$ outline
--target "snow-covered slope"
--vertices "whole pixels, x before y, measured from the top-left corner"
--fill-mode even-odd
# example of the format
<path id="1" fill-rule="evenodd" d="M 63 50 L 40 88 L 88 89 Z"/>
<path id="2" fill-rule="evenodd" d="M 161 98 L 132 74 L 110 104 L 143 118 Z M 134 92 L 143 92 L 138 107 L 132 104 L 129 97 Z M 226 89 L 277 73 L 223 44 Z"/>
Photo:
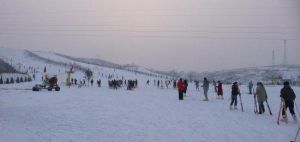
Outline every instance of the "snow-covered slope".
<path id="1" fill-rule="evenodd" d="M 253 112 L 253 96 L 246 94 L 246 86 L 241 86 L 244 109 L 244 113 L 240 111 L 240 103 L 238 103 L 238 111 L 229 111 L 230 86 L 224 85 L 224 100 L 216 100 L 214 92 L 210 89 L 208 94 L 210 101 L 206 102 L 200 101 L 204 98 L 202 91 L 196 91 L 194 85 L 190 84 L 188 90 L 188 95 L 184 101 L 178 101 L 177 89 L 158 89 L 152 85 L 148 86 L 141 84 L 135 91 L 128 91 L 124 89 L 112 90 L 105 87 L 87 87 L 79 88 L 62 86 L 61 92 L 52 92 L 46 91 L 38 92 L 34 92 L 26 90 L 0 90 L 0 141 L 7 142 L 39 142 L 43 141 L 50 142 L 159 142 L 270 142 L 288 142 L 293 139 L 299 126 L 299 123 L 294 123 L 289 114 L 289 124 L 282 123 L 278 126 L 276 123 L 280 99 L 277 94 L 280 90 L 281 86 L 267 86 L 267 90 L 270 106 L 273 112 L 272 116 L 268 115 L 268 111 L 262 115 L 255 115 Z M 32 85 L 28 84 L 4 85 L 5 88 L 25 88 Z M 294 87 L 296 94 L 300 93 L 300 87 Z M 300 103 L 299 96 L 295 102 Z"/>
<path id="2" fill-rule="evenodd" d="M 84 72 L 88 69 L 92 70 L 94 73 L 93 77 L 95 81 L 96 80 L 101 79 L 105 81 L 108 80 L 108 76 L 113 77 L 110 79 L 137 79 L 143 81 L 150 79 L 159 78 L 163 76 L 156 73 L 153 73 L 141 67 L 137 70 L 134 71 L 121 68 L 110 68 L 84 62 L 80 62 L 79 60 L 74 60 L 52 52 L 38 51 L 31 51 L 18 49 L 4 48 L 0 48 L 0 58 L 6 62 L 12 64 L 15 69 L 22 72 L 26 72 L 30 74 L 36 74 L 37 78 L 42 78 L 44 69 L 46 67 L 47 72 L 50 76 L 54 75 L 58 75 L 58 77 L 61 82 L 65 82 L 67 76 L 66 72 L 69 71 L 72 66 L 74 67 L 75 73 L 71 76 L 81 81 L 84 77 Z"/>

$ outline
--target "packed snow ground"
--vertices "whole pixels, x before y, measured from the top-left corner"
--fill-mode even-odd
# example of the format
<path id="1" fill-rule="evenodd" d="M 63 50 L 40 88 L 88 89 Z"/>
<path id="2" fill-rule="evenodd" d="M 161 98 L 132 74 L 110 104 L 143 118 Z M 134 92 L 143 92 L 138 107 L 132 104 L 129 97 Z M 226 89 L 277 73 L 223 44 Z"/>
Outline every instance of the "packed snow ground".
<path id="1" fill-rule="evenodd" d="M 50 92 L 45 90 L 40 92 L 33 92 L 29 90 L 11 90 L 7 88 L 31 88 L 33 84 L 38 82 L 9 85 L 1 85 L 0 94 L 0 141 L 3 142 L 107 142 L 242 142 L 286 142 L 293 139 L 300 123 L 294 123 L 290 116 L 288 124 L 282 123 L 278 126 L 276 122 L 279 106 L 279 92 L 282 86 L 266 86 L 269 99 L 270 106 L 273 112 L 273 116 L 269 116 L 268 111 L 262 115 L 255 115 L 253 111 L 254 106 L 253 96 L 246 94 L 247 88 L 244 86 L 241 87 L 245 113 L 240 111 L 240 102 L 238 103 L 239 111 L 229 111 L 230 86 L 224 85 L 225 100 L 217 100 L 211 86 L 209 94 L 210 101 L 206 102 L 202 101 L 203 97 L 203 90 L 196 91 L 194 85 L 190 84 L 188 90 L 188 95 L 183 102 L 178 100 L 177 90 L 173 89 L 159 89 L 153 86 L 153 81 L 150 86 L 146 86 L 144 82 L 140 82 L 139 87 L 133 91 L 128 91 L 123 88 L 116 90 L 110 90 L 103 81 L 103 88 L 93 87 L 88 87 L 78 88 L 74 86 L 70 88 L 66 87 L 62 84 L 60 92 Z M 293 87 L 298 97 L 295 101 L 299 104 L 300 87 Z"/>

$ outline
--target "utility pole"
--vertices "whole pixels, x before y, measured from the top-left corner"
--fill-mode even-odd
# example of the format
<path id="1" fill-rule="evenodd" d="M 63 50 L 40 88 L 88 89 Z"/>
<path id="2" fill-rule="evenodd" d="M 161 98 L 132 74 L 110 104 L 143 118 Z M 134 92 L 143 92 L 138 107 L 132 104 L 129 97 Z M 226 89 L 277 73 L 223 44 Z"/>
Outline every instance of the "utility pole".
<path id="1" fill-rule="evenodd" d="M 287 48 L 286 44 L 287 46 L 287 42 L 288 41 L 284 40 L 284 57 L 283 64 L 286 65 L 288 64 L 287 57 Z"/>
<path id="2" fill-rule="evenodd" d="M 275 66 L 275 52 L 273 48 L 272 55 L 272 66 Z"/>

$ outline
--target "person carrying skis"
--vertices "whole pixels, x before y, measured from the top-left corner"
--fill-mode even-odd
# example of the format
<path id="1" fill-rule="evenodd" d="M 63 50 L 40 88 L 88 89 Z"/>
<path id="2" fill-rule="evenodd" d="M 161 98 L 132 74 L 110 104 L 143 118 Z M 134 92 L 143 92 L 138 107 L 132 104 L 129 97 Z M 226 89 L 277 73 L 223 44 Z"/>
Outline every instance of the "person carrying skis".
<path id="1" fill-rule="evenodd" d="M 202 101 L 208 101 L 208 96 L 207 95 L 209 88 L 209 82 L 205 76 L 203 83 L 202 87 L 203 87 L 205 99 Z"/>
<path id="2" fill-rule="evenodd" d="M 222 82 L 220 80 L 218 81 L 217 90 L 218 98 L 216 99 L 222 99 L 223 101 L 223 98 L 224 100 L 223 95 Z"/>
<path id="3" fill-rule="evenodd" d="M 257 82 L 256 93 L 255 95 L 257 95 L 257 101 L 259 105 L 259 114 L 261 114 L 265 112 L 264 103 L 267 99 L 267 95 L 266 91 L 262 82 Z"/>
<path id="4" fill-rule="evenodd" d="M 234 103 L 234 109 L 237 110 L 237 95 L 241 94 L 240 93 L 239 87 L 237 82 L 234 82 L 232 86 L 231 97 L 230 110 L 233 110 L 232 106 Z"/>
<path id="5" fill-rule="evenodd" d="M 177 84 L 177 86 L 179 94 L 179 100 L 183 100 L 183 92 L 185 88 L 184 82 L 183 82 L 182 78 L 180 78 Z"/>
<path id="6" fill-rule="evenodd" d="M 293 90 L 290 86 L 289 82 L 285 81 L 287 82 L 284 82 L 284 86 L 281 90 L 280 95 L 281 99 L 284 103 L 285 105 L 283 110 L 282 108 L 282 115 L 283 119 L 286 119 L 287 116 L 285 111 L 288 107 L 289 108 L 290 112 L 292 115 L 294 120 L 296 121 L 297 118 L 296 117 L 294 110 L 294 101 L 296 97 L 296 96 Z"/>

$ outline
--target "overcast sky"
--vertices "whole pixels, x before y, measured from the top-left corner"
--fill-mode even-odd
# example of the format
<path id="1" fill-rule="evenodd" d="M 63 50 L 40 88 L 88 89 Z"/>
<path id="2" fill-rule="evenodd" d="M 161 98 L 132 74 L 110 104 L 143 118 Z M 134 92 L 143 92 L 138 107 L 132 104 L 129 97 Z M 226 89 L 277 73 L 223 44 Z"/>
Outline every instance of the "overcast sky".
<path id="1" fill-rule="evenodd" d="M 77 57 L 95 57 L 121 64 L 135 64 L 158 70 L 178 70 L 189 71 L 193 70 L 198 72 L 247 67 L 272 65 L 272 51 L 275 50 L 275 64 L 283 64 L 283 54 L 284 40 L 286 40 L 288 63 L 293 64 L 299 64 L 300 46 L 300 0 L 0 0 L 0 47 L 18 48 L 34 50 L 52 51 Z"/>

